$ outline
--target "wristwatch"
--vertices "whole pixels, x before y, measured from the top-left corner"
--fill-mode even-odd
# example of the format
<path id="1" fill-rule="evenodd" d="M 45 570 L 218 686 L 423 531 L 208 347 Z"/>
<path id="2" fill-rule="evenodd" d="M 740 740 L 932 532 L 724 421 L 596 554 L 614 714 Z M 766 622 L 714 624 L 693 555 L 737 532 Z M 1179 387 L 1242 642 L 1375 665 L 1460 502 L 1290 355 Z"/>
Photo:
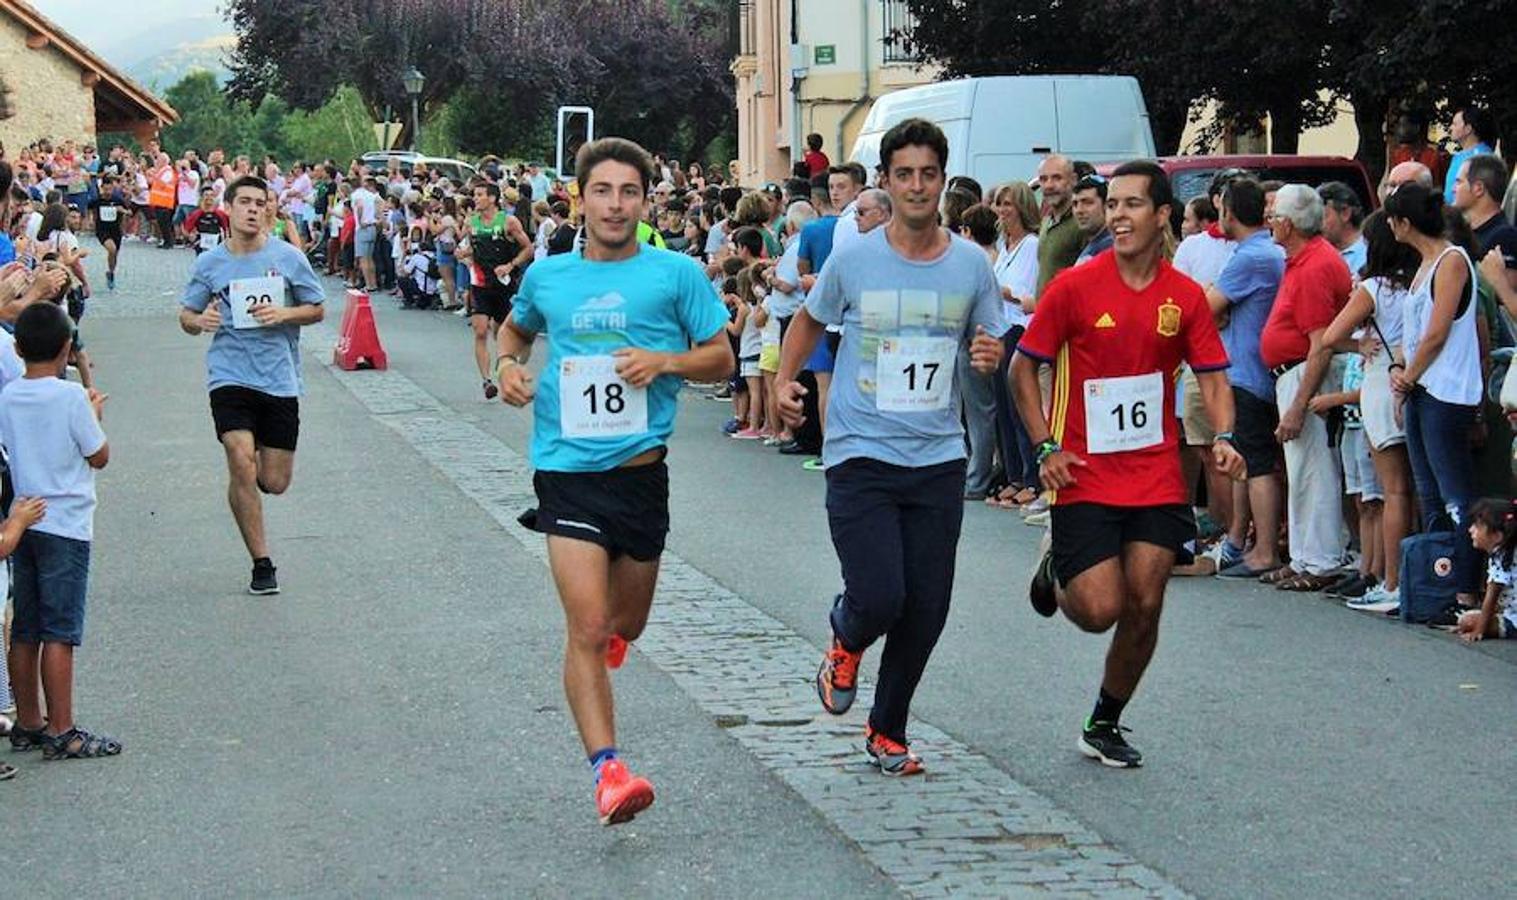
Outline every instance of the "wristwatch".
<path id="1" fill-rule="evenodd" d="M 1062 450 L 1061 445 L 1056 441 L 1050 438 L 1039 443 L 1035 449 L 1035 460 L 1037 465 L 1041 466 L 1048 457 Z"/>
<path id="2" fill-rule="evenodd" d="M 1231 445 L 1236 446 L 1234 435 L 1232 431 L 1218 432 L 1214 437 L 1213 443 L 1221 442 L 1225 442 Z"/>

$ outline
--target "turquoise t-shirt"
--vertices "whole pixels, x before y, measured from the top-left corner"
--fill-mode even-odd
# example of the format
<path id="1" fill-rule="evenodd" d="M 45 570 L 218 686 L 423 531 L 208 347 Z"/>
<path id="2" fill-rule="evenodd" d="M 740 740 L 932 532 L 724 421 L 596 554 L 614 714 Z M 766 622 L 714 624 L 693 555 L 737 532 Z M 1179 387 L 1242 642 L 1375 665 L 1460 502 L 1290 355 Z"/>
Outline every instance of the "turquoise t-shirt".
<path id="1" fill-rule="evenodd" d="M 614 376 L 612 353 L 628 347 L 678 354 L 721 333 L 728 320 L 727 311 L 700 265 L 688 256 L 639 243 L 636 256 L 616 262 L 587 261 L 579 252 L 546 257 L 529 267 L 514 301 L 513 319 L 521 328 L 547 336 L 548 355 L 536 393 L 531 462 L 540 471 L 593 472 L 609 470 L 648 450 L 664 445 L 672 432 L 681 378 L 672 375 L 660 376 L 642 393 Z"/>

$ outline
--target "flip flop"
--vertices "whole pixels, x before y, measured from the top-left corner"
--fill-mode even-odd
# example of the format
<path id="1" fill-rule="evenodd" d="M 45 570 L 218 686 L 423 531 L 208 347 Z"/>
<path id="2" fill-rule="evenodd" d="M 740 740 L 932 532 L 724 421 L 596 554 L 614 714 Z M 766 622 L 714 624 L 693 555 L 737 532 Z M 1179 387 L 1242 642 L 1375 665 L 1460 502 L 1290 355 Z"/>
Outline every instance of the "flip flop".
<path id="1" fill-rule="evenodd" d="M 1250 568 L 1246 562 L 1238 562 L 1217 572 L 1217 577 L 1222 579 L 1257 580 L 1283 567 L 1277 567 L 1257 569 Z"/>

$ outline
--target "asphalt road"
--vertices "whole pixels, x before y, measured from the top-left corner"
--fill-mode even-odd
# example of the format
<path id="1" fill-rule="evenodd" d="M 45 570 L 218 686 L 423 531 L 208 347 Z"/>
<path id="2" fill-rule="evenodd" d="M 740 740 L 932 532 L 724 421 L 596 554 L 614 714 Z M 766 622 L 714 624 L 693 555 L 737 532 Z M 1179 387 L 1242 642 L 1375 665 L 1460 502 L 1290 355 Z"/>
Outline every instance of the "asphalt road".
<path id="1" fill-rule="evenodd" d="M 266 504 L 282 596 L 246 597 L 247 562 L 224 502 L 224 469 L 205 405 L 201 341 L 180 334 L 172 317 L 189 255 L 129 246 L 117 293 L 97 298 L 83 328 L 104 390 L 114 460 L 102 474 L 87 637 L 77 673 L 79 718 L 127 743 L 120 759 L 52 764 L 8 754 L 24 771 L 0 791 L 0 858 L 9 862 L 6 895 L 250 896 L 345 895 L 698 896 L 933 893 L 919 881 L 907 886 L 881 851 L 787 773 L 790 763 L 731 732 L 683 663 L 741 674 L 744 651 L 635 651 L 616 683 L 622 746 L 661 789 L 657 806 L 630 826 L 602 830 L 594 820 L 589 779 L 559 687 L 560 612 L 541 561 L 468 489 L 467 470 L 445 463 L 373 406 L 344 378 L 307 353 L 301 448 L 292 491 Z M 1035 793 L 1179 890 L 1205 897 L 1496 897 L 1510 891 L 1500 849 L 1515 795 L 1504 767 L 1517 701 L 1517 645 L 1462 646 L 1444 634 L 1352 612 L 1322 598 L 1197 579 L 1172 584 L 1158 656 L 1124 720 L 1149 763 L 1137 772 L 1099 768 L 1074 752 L 1078 726 L 1094 697 L 1107 640 L 1031 613 L 1024 590 L 1038 535 L 1015 515 L 970 504 L 960 546 L 955 606 L 913 712 L 991 763 L 999 779 Z M 686 390 L 672 447 L 672 553 L 819 654 L 838 577 L 822 506 L 824 478 L 757 446 L 718 434 L 730 407 Z M 476 430 L 504 455 L 525 454 L 531 415 L 482 401 L 462 319 L 396 309 L 387 296 L 374 300 L 392 371 L 431 400 L 436 420 Z M 892 782 L 894 817 L 906 817 L 929 781 Z"/>

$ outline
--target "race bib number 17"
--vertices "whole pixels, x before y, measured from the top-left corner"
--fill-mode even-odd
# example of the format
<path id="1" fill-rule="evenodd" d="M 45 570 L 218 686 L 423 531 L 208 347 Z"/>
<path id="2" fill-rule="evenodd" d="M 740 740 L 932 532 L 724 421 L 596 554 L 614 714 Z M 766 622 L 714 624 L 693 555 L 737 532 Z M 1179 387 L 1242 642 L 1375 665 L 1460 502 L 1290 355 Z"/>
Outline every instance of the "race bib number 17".
<path id="1" fill-rule="evenodd" d="M 888 412 L 915 412 L 947 409 L 951 402 L 951 391 L 959 342 L 955 337 L 898 336 L 881 339 L 877 356 L 876 379 L 876 409 Z"/>
<path id="2" fill-rule="evenodd" d="M 1087 451 L 1092 454 L 1104 454 L 1145 449 L 1161 444 L 1164 439 L 1164 378 L 1160 372 L 1143 375 L 1087 380 L 1084 385 L 1084 397 Z"/>
<path id="3" fill-rule="evenodd" d="M 633 387 L 616 373 L 614 356 L 569 356 L 561 359 L 559 374 L 560 423 L 562 435 L 567 438 L 609 438 L 639 435 L 648 432 L 647 389 Z"/>
<path id="4" fill-rule="evenodd" d="M 228 295 L 233 327 L 237 329 L 247 329 L 265 327 L 252 314 L 256 307 L 266 305 L 280 305 L 284 303 L 286 286 L 283 276 L 274 275 L 255 278 L 235 279 L 230 282 Z"/>

